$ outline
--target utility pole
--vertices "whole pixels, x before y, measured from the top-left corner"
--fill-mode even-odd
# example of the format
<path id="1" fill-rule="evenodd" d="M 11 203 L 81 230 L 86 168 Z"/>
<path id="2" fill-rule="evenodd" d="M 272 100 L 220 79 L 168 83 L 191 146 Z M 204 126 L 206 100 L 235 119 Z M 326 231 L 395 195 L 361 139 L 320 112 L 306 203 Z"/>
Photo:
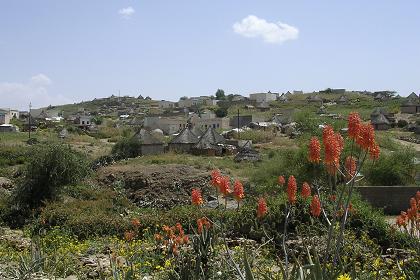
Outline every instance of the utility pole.
<path id="1" fill-rule="evenodd" d="M 29 139 L 31 139 L 31 110 L 32 106 L 30 101 L 29 108 L 29 112 L 28 121 L 28 125 Z"/>
<path id="2" fill-rule="evenodd" d="M 237 128 L 238 132 L 237 130 L 238 136 L 238 140 L 240 140 L 239 123 L 240 125 L 239 114 L 239 110 L 238 108 L 237 115 Z"/>

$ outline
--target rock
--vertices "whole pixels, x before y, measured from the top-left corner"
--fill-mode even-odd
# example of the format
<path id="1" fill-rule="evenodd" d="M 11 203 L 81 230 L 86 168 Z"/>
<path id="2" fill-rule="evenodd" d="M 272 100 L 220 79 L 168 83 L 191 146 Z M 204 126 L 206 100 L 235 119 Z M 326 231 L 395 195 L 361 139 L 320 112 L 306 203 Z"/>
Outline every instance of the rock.
<path id="1" fill-rule="evenodd" d="M 18 230 L 12 230 L 8 228 L 0 228 L 0 241 L 4 242 L 20 251 L 22 251 L 26 249 L 29 249 L 31 245 L 31 239 L 29 238 L 24 237 L 23 232 L 24 231 Z"/>
<path id="2" fill-rule="evenodd" d="M 11 180 L 4 177 L 0 177 L 0 188 L 8 190 L 12 189 L 14 185 L 12 181 Z"/>

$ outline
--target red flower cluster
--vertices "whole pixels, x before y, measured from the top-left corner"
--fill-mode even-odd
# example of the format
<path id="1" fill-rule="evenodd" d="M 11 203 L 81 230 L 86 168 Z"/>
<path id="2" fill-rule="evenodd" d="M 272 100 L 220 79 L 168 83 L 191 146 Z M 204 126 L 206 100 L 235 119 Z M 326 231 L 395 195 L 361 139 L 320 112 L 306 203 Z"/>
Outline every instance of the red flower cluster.
<path id="1" fill-rule="evenodd" d="M 311 196 L 311 189 L 308 183 L 306 182 L 304 182 L 302 186 L 301 195 L 303 198 L 307 198 Z"/>
<path id="2" fill-rule="evenodd" d="M 124 236 L 125 240 L 129 242 L 133 240 L 134 239 L 136 234 L 135 233 L 134 231 L 126 231 L 124 234 Z"/>
<path id="3" fill-rule="evenodd" d="M 264 198 L 260 198 L 258 202 L 257 213 L 257 217 L 260 218 L 264 217 L 267 214 L 268 210 L 266 202 Z"/>
<path id="4" fill-rule="evenodd" d="M 135 218 L 131 221 L 131 223 L 136 229 L 140 227 L 141 223 L 140 223 L 139 219 Z"/>
<path id="5" fill-rule="evenodd" d="M 361 127 L 361 119 L 358 113 L 357 112 L 353 112 L 349 114 L 348 121 L 348 135 L 350 139 L 356 140 L 359 136 L 360 131 Z"/>
<path id="6" fill-rule="evenodd" d="M 192 204 L 194 205 L 201 206 L 199 205 L 203 204 L 203 201 L 201 191 L 198 189 L 193 189 L 192 192 Z"/>
<path id="7" fill-rule="evenodd" d="M 360 147 L 362 149 L 369 152 L 370 157 L 375 160 L 379 158 L 380 150 L 379 146 L 378 145 L 375 140 L 375 134 L 373 126 L 369 123 L 365 124 L 361 124 L 360 126 L 359 135 L 355 140 L 356 142 Z"/>
<path id="8" fill-rule="evenodd" d="M 159 243 L 163 243 L 163 245 L 167 248 L 170 253 L 171 251 L 174 255 L 178 255 L 178 248 L 183 245 L 187 245 L 189 243 L 189 239 L 187 235 L 185 235 L 182 225 L 179 223 L 175 224 L 177 225 L 171 227 L 164 225 L 162 228 L 164 232 L 164 235 L 156 234 L 155 235 L 155 240 Z"/>
<path id="9" fill-rule="evenodd" d="M 353 156 L 348 156 L 345 161 L 345 168 L 347 172 L 346 177 L 348 178 L 346 179 L 351 179 L 356 173 L 357 168 L 356 161 Z"/>
<path id="10" fill-rule="evenodd" d="M 321 212 L 321 204 L 318 195 L 314 195 L 311 202 L 310 208 L 310 212 L 313 217 L 319 217 Z"/>
<path id="11" fill-rule="evenodd" d="M 342 137 L 339 133 L 335 133 L 331 126 L 327 125 L 323 130 L 323 141 L 325 152 L 325 162 L 327 170 L 330 174 L 334 174 L 339 167 L 339 162 L 340 158 L 344 145 L 344 141 Z"/>
<path id="12" fill-rule="evenodd" d="M 280 186 L 284 186 L 285 182 L 285 180 L 284 176 L 279 176 L 278 179 L 278 183 Z"/>
<path id="13" fill-rule="evenodd" d="M 238 180 L 237 179 L 234 183 L 234 188 L 233 192 L 234 198 L 238 201 L 242 200 L 244 197 L 244 191 L 242 183 Z"/>
<path id="14" fill-rule="evenodd" d="M 313 163 L 319 163 L 321 159 L 321 148 L 320 143 L 317 137 L 312 137 L 310 142 L 309 145 L 309 161 Z"/>
<path id="15" fill-rule="evenodd" d="M 288 184 L 287 189 L 288 200 L 290 204 L 294 204 L 296 201 L 297 185 L 295 177 L 292 175 L 290 175 L 288 180 Z"/>
<path id="16" fill-rule="evenodd" d="M 219 186 L 221 183 L 221 174 L 219 170 L 213 170 L 211 173 L 211 185 L 212 185 L 217 188 L 219 188 Z"/>
<path id="17" fill-rule="evenodd" d="M 410 231 L 412 235 L 413 234 L 417 231 L 417 233 L 420 237 L 420 191 L 417 191 L 415 197 L 410 198 L 410 207 L 405 213 L 403 210 L 396 220 L 396 224 L 400 227 L 404 227 L 407 231 L 407 226 L 409 222 L 411 225 Z"/>
<path id="18" fill-rule="evenodd" d="M 209 230 L 211 226 L 211 224 L 209 220 L 205 217 L 203 217 L 197 220 L 197 231 L 200 235 L 203 231 L 203 228 L 206 228 L 204 229 Z"/>
<path id="19" fill-rule="evenodd" d="M 231 193 L 230 186 L 230 179 L 227 175 L 226 177 L 222 177 L 221 184 L 219 185 L 219 189 L 222 194 L 226 197 L 227 196 Z"/>

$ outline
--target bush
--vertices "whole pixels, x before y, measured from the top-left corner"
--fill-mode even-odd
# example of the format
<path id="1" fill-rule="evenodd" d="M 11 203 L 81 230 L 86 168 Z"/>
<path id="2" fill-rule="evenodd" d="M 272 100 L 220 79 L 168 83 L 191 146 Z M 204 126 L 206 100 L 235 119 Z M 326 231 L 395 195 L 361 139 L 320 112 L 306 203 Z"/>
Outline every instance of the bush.
<path id="1" fill-rule="evenodd" d="M 60 188 L 66 185 L 75 183 L 86 176 L 89 172 L 89 165 L 86 157 L 72 150 L 67 146 L 59 144 L 51 144 L 49 145 L 41 145 L 33 147 L 29 152 L 28 164 L 25 167 L 23 180 L 20 183 L 14 193 L 14 199 L 20 207 L 28 207 L 32 209 L 42 205 L 43 201 L 48 200 L 55 199 Z"/>
<path id="2" fill-rule="evenodd" d="M 0 150 L 0 167 L 3 167 L 16 165 L 25 163 L 27 159 L 27 148 L 23 146 L 2 146 Z"/>
<path id="3" fill-rule="evenodd" d="M 409 123 L 405 120 L 401 119 L 402 120 L 398 120 L 397 125 L 399 128 L 402 128 L 407 126 L 408 124 Z"/>
<path id="4" fill-rule="evenodd" d="M 117 142 L 114 146 L 112 150 L 112 154 L 117 155 L 118 155 L 123 158 L 133 158 L 139 156 L 140 154 L 141 143 L 137 139 L 132 137 L 133 138 L 124 138 Z"/>
<path id="5" fill-rule="evenodd" d="M 409 185 L 415 182 L 414 176 L 416 171 L 416 167 L 414 161 L 416 154 L 412 149 L 406 148 L 404 149 L 395 151 L 389 154 L 383 154 L 377 161 L 372 164 L 365 164 L 365 165 L 362 171 L 365 176 L 367 183 L 371 185 L 383 185 L 387 186 L 398 185 Z"/>

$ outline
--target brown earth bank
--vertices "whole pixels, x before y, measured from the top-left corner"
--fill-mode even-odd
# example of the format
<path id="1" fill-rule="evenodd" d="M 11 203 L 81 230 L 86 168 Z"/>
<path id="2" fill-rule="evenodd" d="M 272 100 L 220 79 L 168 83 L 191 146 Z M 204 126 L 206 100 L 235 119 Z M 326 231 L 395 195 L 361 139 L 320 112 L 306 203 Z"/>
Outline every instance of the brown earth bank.
<path id="1" fill-rule="evenodd" d="M 97 180 L 100 186 L 105 186 L 112 187 L 118 191 L 123 191 L 132 202 L 141 207 L 171 208 L 176 205 L 183 205 L 191 203 L 191 189 L 198 188 L 202 190 L 204 200 L 212 200 L 217 199 L 211 196 L 211 190 L 209 184 L 210 178 L 209 171 L 179 164 L 155 165 L 143 165 L 139 164 L 121 165 L 116 165 L 105 167 L 98 170 Z"/>

